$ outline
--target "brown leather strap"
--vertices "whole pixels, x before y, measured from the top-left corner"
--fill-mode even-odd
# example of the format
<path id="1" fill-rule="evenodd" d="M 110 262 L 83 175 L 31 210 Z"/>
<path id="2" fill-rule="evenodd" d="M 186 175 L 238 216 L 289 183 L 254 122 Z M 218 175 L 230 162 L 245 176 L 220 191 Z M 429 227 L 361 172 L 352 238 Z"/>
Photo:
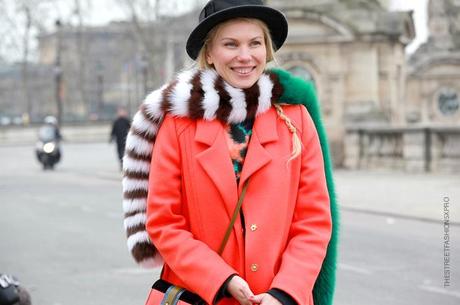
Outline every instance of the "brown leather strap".
<path id="1" fill-rule="evenodd" d="M 248 187 L 249 179 L 247 179 L 243 187 L 241 195 L 239 198 L 233 214 L 230 222 L 228 226 L 223 240 L 222 241 L 217 254 L 221 255 L 227 243 L 233 228 L 235 222 L 238 216 Z M 171 286 L 167 291 L 160 305 L 177 305 L 180 297 L 185 290 L 178 286 Z"/>
<path id="2" fill-rule="evenodd" d="M 249 181 L 249 179 L 247 179 L 243 187 L 241 195 L 239 198 L 230 222 L 228 227 L 227 228 L 224 238 L 222 241 L 218 251 L 219 256 L 220 254 L 221 256 L 227 243 L 233 228 L 235 222 L 238 216 L 245 196 Z"/>

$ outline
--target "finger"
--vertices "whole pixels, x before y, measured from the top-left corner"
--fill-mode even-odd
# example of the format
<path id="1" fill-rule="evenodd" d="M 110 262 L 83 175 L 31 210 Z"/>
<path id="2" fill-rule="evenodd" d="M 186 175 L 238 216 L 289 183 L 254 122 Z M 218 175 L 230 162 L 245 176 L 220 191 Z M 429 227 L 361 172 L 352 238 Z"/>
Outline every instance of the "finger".
<path id="1" fill-rule="evenodd" d="M 260 295 L 254 295 L 249 298 L 250 301 L 254 303 L 260 304 L 262 302 L 263 294 L 258 294 Z"/>
<path id="2" fill-rule="evenodd" d="M 242 295 L 240 295 L 237 299 L 238 302 L 242 305 L 252 305 L 252 303 L 249 299 Z"/>
<path id="3" fill-rule="evenodd" d="M 245 285 L 245 286 L 242 287 L 242 292 L 245 297 L 245 298 L 249 300 L 250 298 L 254 296 L 254 294 L 249 287 Z"/>

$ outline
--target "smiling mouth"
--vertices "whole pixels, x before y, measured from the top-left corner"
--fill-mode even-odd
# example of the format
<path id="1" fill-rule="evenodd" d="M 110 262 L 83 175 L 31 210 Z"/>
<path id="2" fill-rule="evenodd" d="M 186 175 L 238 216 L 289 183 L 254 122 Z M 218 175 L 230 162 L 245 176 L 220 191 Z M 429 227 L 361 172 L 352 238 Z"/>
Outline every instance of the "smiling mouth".
<path id="1" fill-rule="evenodd" d="M 254 66 L 252 67 L 239 67 L 231 68 L 231 70 L 241 75 L 247 75 L 251 73 L 256 67 Z"/>

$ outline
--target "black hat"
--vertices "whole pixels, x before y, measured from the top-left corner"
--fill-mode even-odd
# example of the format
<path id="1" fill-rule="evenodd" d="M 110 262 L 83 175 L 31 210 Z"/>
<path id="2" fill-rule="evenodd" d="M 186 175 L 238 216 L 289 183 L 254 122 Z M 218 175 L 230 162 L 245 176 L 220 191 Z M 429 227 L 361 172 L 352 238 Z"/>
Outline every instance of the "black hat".
<path id="1" fill-rule="evenodd" d="M 253 18 L 258 19 L 264 22 L 270 30 L 270 34 L 275 48 L 278 49 L 282 46 L 287 36 L 288 26 L 285 16 L 278 10 L 265 6 L 262 0 L 211 0 L 206 5 L 201 12 L 199 18 L 199 23 L 196 28 L 192 31 L 187 41 L 186 50 L 189 56 L 195 60 L 198 56 L 200 50 L 208 33 L 213 27 L 222 22 L 231 19 L 240 17 L 247 18 Z"/>

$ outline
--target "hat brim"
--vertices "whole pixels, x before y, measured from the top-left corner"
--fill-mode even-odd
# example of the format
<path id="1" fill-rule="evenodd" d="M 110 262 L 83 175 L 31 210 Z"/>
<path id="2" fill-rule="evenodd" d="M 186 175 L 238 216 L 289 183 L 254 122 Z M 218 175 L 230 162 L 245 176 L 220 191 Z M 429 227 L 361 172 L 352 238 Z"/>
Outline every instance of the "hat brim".
<path id="1" fill-rule="evenodd" d="M 277 50 L 282 46 L 286 39 L 288 31 L 288 24 L 285 16 L 280 11 L 266 6 L 258 5 L 243 5 L 222 10 L 203 19 L 191 33 L 187 41 L 186 48 L 187 54 L 194 60 L 196 60 L 208 33 L 213 27 L 220 23 L 230 19 L 239 18 L 253 18 L 258 19 L 264 22 L 270 30 L 270 34 L 275 48 Z"/>

